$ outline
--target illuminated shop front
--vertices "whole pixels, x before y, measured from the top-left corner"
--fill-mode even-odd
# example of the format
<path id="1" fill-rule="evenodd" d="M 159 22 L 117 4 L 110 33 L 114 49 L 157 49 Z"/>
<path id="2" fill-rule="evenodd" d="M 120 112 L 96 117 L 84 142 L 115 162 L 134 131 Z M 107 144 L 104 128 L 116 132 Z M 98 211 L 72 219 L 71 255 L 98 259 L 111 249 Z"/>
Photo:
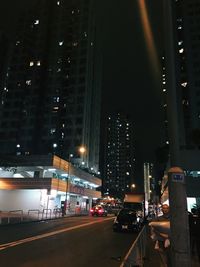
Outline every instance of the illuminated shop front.
<path id="1" fill-rule="evenodd" d="M 0 167 L 0 210 L 9 210 L 20 209 L 24 210 L 37 209 L 41 210 L 46 209 L 53 209 L 61 207 L 61 202 L 65 200 L 67 207 L 67 211 L 74 211 L 77 207 L 81 210 L 89 211 L 92 204 L 93 200 L 101 197 L 101 192 L 97 189 L 101 187 L 101 179 L 74 166 L 68 162 L 56 156 L 48 155 L 50 156 L 45 156 L 13 157 L 5 160 Z"/>

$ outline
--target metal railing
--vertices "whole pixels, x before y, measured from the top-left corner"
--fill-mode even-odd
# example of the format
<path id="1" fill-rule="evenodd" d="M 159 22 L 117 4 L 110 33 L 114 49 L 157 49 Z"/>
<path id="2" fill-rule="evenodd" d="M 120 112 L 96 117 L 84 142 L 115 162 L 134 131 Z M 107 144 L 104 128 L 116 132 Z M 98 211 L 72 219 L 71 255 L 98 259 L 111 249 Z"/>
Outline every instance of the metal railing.
<path id="1" fill-rule="evenodd" d="M 126 256 L 120 266 L 121 267 L 126 267 L 143 266 L 144 264 L 144 262 L 146 254 L 147 234 L 147 228 L 148 227 L 144 226 L 143 227 L 133 244 L 129 250 Z"/>
<path id="2" fill-rule="evenodd" d="M 54 208 L 53 210 L 51 209 L 44 209 L 41 211 L 38 209 L 31 209 L 26 212 L 25 212 L 22 210 L 13 210 L 5 212 L 1 211 L 0 214 L 0 225 L 10 224 L 14 223 L 18 223 L 30 221 L 35 221 L 51 219 L 58 218 L 62 217 L 62 212 L 60 208 Z"/>

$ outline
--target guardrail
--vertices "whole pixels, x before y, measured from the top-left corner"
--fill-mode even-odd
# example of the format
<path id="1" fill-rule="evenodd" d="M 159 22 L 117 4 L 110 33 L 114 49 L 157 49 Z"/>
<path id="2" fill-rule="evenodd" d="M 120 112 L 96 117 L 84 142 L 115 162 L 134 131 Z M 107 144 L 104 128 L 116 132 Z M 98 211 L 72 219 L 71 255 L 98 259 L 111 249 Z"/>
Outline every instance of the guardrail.
<path id="1" fill-rule="evenodd" d="M 53 210 L 51 209 L 44 209 L 41 211 L 38 209 L 31 209 L 26 212 L 25 212 L 22 210 L 13 210 L 5 212 L 0 211 L 0 225 L 10 224 L 14 223 L 18 223 L 30 221 L 35 221 L 51 219 L 58 218 L 62 217 L 62 212 L 60 208 L 54 208 Z"/>
<path id="2" fill-rule="evenodd" d="M 138 266 L 136 267 L 142 266 L 144 265 L 144 261 L 146 256 L 146 252 L 147 236 L 147 228 L 148 227 L 144 226 L 143 227 L 133 244 L 127 254 L 120 266 L 121 267 L 131 267 Z"/>

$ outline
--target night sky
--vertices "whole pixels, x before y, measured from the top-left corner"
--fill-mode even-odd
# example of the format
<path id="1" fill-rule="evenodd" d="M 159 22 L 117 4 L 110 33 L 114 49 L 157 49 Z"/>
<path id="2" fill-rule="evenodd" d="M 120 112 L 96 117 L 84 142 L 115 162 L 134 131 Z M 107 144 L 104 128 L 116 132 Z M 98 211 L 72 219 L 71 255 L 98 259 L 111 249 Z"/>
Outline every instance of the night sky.
<path id="1" fill-rule="evenodd" d="M 102 0 L 98 3 L 99 7 L 98 13 L 101 27 L 101 36 L 103 43 L 103 104 L 103 114 L 120 109 L 130 114 L 132 118 L 134 127 L 134 136 L 138 151 L 138 156 L 143 161 L 154 161 L 154 150 L 162 144 L 162 127 L 160 74 L 152 56 L 154 54 L 151 50 L 147 49 L 147 43 L 142 26 L 139 10 L 139 3 L 145 2 L 142 0 Z M 11 36 L 12 28 L 21 10 L 26 10 L 28 6 L 34 2 L 34 0 L 29 1 L 21 0 L 16 1 L 10 0 L 0 2 L 0 29 L 6 30 Z M 162 15 L 162 11 L 161 0 L 145 1 L 148 2 L 148 13 L 152 28 L 153 40 L 155 44 L 155 53 L 160 60 L 162 53 L 162 23 L 161 19 Z"/>
<path id="2" fill-rule="evenodd" d="M 102 25 L 104 63 L 103 70 L 104 75 L 103 78 L 104 97 L 105 101 L 104 110 L 109 111 L 115 110 L 118 106 L 122 110 L 124 110 L 132 116 L 133 123 L 138 154 L 143 161 L 154 161 L 154 150 L 162 144 L 162 128 L 161 99 L 160 68 L 158 72 L 151 58 L 152 54 L 147 48 L 138 8 L 138 1 L 126 0 L 117 1 L 112 0 L 102 2 L 107 2 L 106 8 L 102 8 Z M 162 31 L 162 1 L 158 0 L 151 0 L 148 8 L 150 21 L 153 29 L 152 31 L 155 44 L 155 51 L 159 60 L 162 55 Z"/>

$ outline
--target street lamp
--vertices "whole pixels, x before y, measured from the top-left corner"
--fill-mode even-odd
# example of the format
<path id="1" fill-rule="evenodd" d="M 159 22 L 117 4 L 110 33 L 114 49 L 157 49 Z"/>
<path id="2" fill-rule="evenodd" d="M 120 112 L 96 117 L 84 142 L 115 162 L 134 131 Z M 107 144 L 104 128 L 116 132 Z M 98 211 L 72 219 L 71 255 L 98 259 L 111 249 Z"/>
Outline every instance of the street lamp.
<path id="1" fill-rule="evenodd" d="M 79 147 L 79 152 L 81 155 L 81 165 L 83 162 L 83 156 L 86 152 L 86 148 L 84 146 L 80 146 L 82 147 Z"/>
<path id="2" fill-rule="evenodd" d="M 66 209 L 67 209 L 69 204 L 68 201 L 69 184 L 70 174 L 70 163 L 71 165 L 70 161 L 72 160 L 70 160 L 73 156 L 73 154 L 69 154 L 68 158 L 67 169 L 66 184 L 66 190 L 65 205 L 65 212 L 66 214 Z"/>
<path id="3" fill-rule="evenodd" d="M 136 185 L 135 184 L 131 184 L 131 188 L 132 190 L 136 188 Z"/>

